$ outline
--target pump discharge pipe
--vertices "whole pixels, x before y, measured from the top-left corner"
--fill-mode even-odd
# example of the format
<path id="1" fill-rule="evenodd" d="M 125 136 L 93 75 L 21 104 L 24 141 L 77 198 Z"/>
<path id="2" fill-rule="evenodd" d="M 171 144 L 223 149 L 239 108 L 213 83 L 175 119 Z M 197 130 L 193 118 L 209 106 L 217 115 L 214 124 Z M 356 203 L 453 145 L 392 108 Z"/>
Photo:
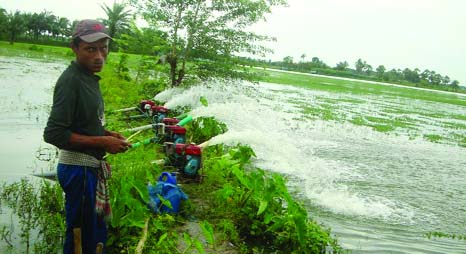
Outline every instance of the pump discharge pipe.
<path id="1" fill-rule="evenodd" d="M 154 128 L 159 124 L 148 124 L 150 125 L 146 125 L 133 128 L 125 130 L 125 131 L 132 132 L 140 131 Z M 193 117 L 189 115 L 185 117 L 182 120 L 176 124 L 179 126 L 183 126 L 192 121 Z"/>

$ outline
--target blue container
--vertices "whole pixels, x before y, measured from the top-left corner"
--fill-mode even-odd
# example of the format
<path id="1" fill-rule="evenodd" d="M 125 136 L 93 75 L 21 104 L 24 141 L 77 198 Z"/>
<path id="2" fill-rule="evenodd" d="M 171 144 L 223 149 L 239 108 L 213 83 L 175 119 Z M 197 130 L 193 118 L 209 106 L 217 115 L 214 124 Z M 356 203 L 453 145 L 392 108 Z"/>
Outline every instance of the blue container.
<path id="1" fill-rule="evenodd" d="M 148 206 L 151 211 L 155 213 L 178 213 L 180 206 L 182 200 L 188 199 L 187 195 L 176 185 L 176 177 L 168 172 L 163 172 L 159 178 L 158 182 L 155 186 L 150 184 L 147 186 L 149 194 L 150 201 Z M 163 204 L 159 197 L 160 196 L 165 200 L 171 202 L 171 208 Z"/>
<path id="2" fill-rule="evenodd" d="M 158 181 L 160 182 L 164 182 L 175 185 L 177 184 L 176 175 L 175 173 L 163 172 L 162 173 L 159 177 Z"/>

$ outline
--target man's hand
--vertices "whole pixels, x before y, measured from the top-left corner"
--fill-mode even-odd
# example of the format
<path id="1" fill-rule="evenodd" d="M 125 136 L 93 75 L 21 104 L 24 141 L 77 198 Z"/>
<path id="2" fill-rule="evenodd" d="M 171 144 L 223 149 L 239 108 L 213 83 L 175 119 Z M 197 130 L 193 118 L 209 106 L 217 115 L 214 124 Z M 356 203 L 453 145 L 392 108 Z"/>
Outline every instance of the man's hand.
<path id="1" fill-rule="evenodd" d="M 126 138 L 124 136 L 117 132 L 111 131 L 106 130 L 105 133 L 106 136 L 110 136 L 114 137 L 118 139 L 125 140 L 126 142 Z"/>
<path id="2" fill-rule="evenodd" d="M 131 145 L 121 134 L 114 132 L 105 131 L 106 136 L 89 136 L 73 133 L 70 138 L 69 143 L 71 146 L 80 148 L 85 147 L 94 147 L 103 148 L 106 152 L 114 154 L 117 153 L 125 152 Z"/>
<path id="3" fill-rule="evenodd" d="M 103 143 L 103 147 L 105 151 L 110 153 L 113 154 L 124 152 L 130 147 L 130 143 L 126 141 L 124 137 L 117 133 L 120 137 L 112 136 L 107 136 L 103 137 L 104 141 Z"/>

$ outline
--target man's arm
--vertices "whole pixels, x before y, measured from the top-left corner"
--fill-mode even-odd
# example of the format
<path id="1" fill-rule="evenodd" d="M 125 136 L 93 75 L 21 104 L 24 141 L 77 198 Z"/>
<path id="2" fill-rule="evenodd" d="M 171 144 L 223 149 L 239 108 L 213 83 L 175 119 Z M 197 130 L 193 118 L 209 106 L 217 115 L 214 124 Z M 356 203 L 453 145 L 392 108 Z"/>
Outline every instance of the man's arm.
<path id="1" fill-rule="evenodd" d="M 124 136 L 117 132 L 105 130 L 105 135 L 107 136 L 111 136 L 122 140 L 126 140 L 126 138 Z"/>
<path id="2" fill-rule="evenodd" d="M 53 145 L 61 149 L 69 149 L 69 141 L 73 133 L 71 132 L 70 127 L 72 123 L 75 112 L 75 107 L 77 103 L 77 91 L 75 81 L 68 76 L 65 77 L 63 73 L 57 82 L 57 83 L 54 89 L 53 102 L 51 111 L 43 135 L 44 141 Z"/>
<path id="3" fill-rule="evenodd" d="M 88 136 L 76 133 L 72 133 L 68 143 L 70 147 L 80 148 L 83 147 L 90 147 L 101 148 L 108 152 L 113 154 L 123 152 L 127 150 L 131 146 L 124 137 L 117 133 L 121 138 L 116 138 L 118 137 L 108 135 L 106 136 Z"/>

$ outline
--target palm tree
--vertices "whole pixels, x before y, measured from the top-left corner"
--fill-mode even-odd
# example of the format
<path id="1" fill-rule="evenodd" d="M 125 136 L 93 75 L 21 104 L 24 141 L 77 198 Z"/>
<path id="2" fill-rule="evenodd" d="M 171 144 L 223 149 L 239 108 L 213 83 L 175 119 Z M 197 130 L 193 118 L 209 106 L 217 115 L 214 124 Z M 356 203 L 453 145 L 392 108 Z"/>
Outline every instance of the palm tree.
<path id="1" fill-rule="evenodd" d="M 303 53 L 300 58 L 301 58 L 301 62 L 300 65 L 302 70 L 304 70 L 304 64 L 306 63 L 304 63 L 306 55 L 307 54 Z"/>
<path id="2" fill-rule="evenodd" d="M 131 13 L 129 10 L 125 10 L 126 6 L 125 4 L 121 4 L 116 2 L 114 2 L 111 8 L 105 4 L 101 5 L 101 7 L 106 13 L 108 18 L 103 20 L 103 23 L 108 27 L 110 37 L 114 38 L 118 38 L 121 33 L 125 30 L 129 28 L 129 26 L 131 19 Z"/>
<path id="3" fill-rule="evenodd" d="M 48 33 L 49 37 L 52 36 L 56 39 L 60 33 L 60 29 L 58 25 L 59 17 L 56 16 L 52 14 L 45 17 L 46 23 L 46 30 Z"/>
<path id="4" fill-rule="evenodd" d="M 70 37 L 72 33 L 71 29 L 70 20 L 65 17 L 60 17 L 58 21 L 58 25 L 59 33 L 61 36 L 62 40 L 64 39 L 62 38 Z"/>
<path id="5" fill-rule="evenodd" d="M 7 11 L 4 9 L 0 7 L 0 37 L 2 36 L 3 32 L 6 32 L 7 17 Z"/>
<path id="6" fill-rule="evenodd" d="M 25 30 L 25 24 L 24 15 L 18 11 L 14 12 L 16 13 L 11 13 L 7 14 L 7 19 L 6 28 L 9 35 L 9 39 L 11 45 L 12 44 L 16 41 L 18 35 L 22 34 Z"/>
<path id="7" fill-rule="evenodd" d="M 26 23 L 27 29 L 32 36 L 33 40 L 38 41 L 40 36 L 44 34 L 46 32 L 51 32 L 51 28 L 53 21 L 54 23 L 55 16 L 51 14 L 52 13 L 45 10 L 43 12 L 39 13 L 27 14 Z"/>

